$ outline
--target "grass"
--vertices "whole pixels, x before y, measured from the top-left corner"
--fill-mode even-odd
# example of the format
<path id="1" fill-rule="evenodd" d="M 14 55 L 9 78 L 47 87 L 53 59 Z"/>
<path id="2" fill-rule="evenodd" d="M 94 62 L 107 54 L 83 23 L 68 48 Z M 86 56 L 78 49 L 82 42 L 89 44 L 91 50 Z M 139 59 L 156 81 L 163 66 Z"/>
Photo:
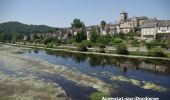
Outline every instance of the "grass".
<path id="1" fill-rule="evenodd" d="M 148 53 L 147 52 L 135 51 L 129 51 L 129 55 L 142 56 L 148 56 Z"/>

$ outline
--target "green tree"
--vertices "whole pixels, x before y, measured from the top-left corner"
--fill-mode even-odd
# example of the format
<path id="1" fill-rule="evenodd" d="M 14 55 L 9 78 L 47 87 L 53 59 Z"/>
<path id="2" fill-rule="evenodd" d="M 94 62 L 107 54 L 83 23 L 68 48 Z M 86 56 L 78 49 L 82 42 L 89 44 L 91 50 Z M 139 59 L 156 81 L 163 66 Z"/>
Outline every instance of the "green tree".
<path id="1" fill-rule="evenodd" d="M 151 48 L 153 49 L 149 50 L 148 54 L 149 56 L 158 57 L 166 57 L 166 55 L 161 48 Z"/>
<path id="2" fill-rule="evenodd" d="M 106 24 L 106 22 L 105 21 L 101 21 L 100 24 L 103 30 L 105 28 Z"/>
<path id="3" fill-rule="evenodd" d="M 81 44 L 80 43 L 77 47 L 77 50 L 80 51 L 87 51 L 88 50 L 86 46 L 87 45 Z"/>
<path id="4" fill-rule="evenodd" d="M 96 43 L 105 44 L 105 45 L 108 44 L 111 40 L 111 36 L 99 36 L 96 41 Z"/>
<path id="5" fill-rule="evenodd" d="M 91 42 L 96 43 L 96 40 L 99 36 L 97 33 L 95 28 L 94 28 L 90 30 L 90 41 L 93 41 Z"/>
<path id="6" fill-rule="evenodd" d="M 12 41 L 15 42 L 21 39 L 22 37 L 22 35 L 18 33 L 13 33 L 12 37 Z"/>
<path id="7" fill-rule="evenodd" d="M 74 41 L 78 43 L 82 42 L 84 39 L 85 41 L 87 37 L 85 33 L 86 32 L 81 31 L 83 32 L 78 32 L 74 37 Z"/>
<path id="8" fill-rule="evenodd" d="M 5 41 L 5 33 L 0 33 L 0 41 L 3 42 Z"/>
<path id="9" fill-rule="evenodd" d="M 115 45 L 116 44 L 123 43 L 123 40 L 121 38 L 117 38 L 115 39 L 114 40 Z"/>
<path id="10" fill-rule="evenodd" d="M 125 44 L 121 43 L 122 44 L 117 45 L 116 52 L 118 54 L 123 54 L 128 55 L 129 53 L 127 48 Z"/>
<path id="11" fill-rule="evenodd" d="M 137 39 L 135 39 L 131 41 L 131 45 L 134 47 L 139 47 L 139 43 L 140 44 Z"/>
<path id="12" fill-rule="evenodd" d="M 71 22 L 71 27 L 74 28 L 84 28 L 85 27 L 84 22 L 83 22 L 79 19 L 74 19 L 72 23 Z"/>
<path id="13" fill-rule="evenodd" d="M 170 49 L 170 35 L 169 35 L 166 40 L 166 44 L 169 49 Z"/>

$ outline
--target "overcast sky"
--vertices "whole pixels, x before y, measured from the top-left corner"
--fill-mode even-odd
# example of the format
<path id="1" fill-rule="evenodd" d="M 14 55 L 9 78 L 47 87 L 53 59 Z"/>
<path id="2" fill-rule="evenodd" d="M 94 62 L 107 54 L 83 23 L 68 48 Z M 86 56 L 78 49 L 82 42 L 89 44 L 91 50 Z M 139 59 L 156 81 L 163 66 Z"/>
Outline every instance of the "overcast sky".
<path id="1" fill-rule="evenodd" d="M 170 0 L 0 0 L 0 23 L 10 21 L 18 21 L 27 24 L 38 24 L 36 25 L 42 24 L 50 26 L 59 27 L 69 27 L 71 22 L 74 18 L 78 18 L 82 20 L 87 26 L 92 25 L 99 24 L 101 20 L 105 20 L 107 22 L 114 22 L 119 19 L 119 13 L 123 10 L 125 10 L 129 15 L 129 17 L 137 16 L 141 16 L 156 17 L 159 19 L 169 19 L 170 21 Z"/>

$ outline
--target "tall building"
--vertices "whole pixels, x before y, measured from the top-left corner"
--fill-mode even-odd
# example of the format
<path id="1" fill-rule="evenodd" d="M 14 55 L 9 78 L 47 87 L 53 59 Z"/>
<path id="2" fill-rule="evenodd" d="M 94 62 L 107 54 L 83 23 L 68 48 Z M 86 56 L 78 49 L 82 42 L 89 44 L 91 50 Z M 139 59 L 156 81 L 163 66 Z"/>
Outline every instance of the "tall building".
<path id="1" fill-rule="evenodd" d="M 148 18 L 149 19 L 148 17 L 144 16 L 138 17 L 128 18 L 128 13 L 127 13 L 124 11 L 123 10 L 120 14 L 119 27 L 120 25 L 120 31 L 124 33 L 127 33 L 134 29 L 136 27 L 140 27 L 144 21 L 145 22 Z"/>

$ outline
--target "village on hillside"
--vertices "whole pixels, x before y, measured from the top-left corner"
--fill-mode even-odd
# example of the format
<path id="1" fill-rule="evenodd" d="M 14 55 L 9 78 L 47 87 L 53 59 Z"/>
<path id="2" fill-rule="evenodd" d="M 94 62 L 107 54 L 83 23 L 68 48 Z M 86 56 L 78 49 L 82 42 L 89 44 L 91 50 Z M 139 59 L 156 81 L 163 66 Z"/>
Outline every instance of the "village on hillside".
<path id="1" fill-rule="evenodd" d="M 54 32 L 47 33 L 43 34 L 43 36 L 48 37 L 58 37 L 58 39 L 66 39 L 73 35 L 75 35 L 83 30 L 85 31 L 87 36 L 87 40 L 90 40 L 90 30 L 95 28 L 97 32 L 97 34 L 102 35 L 110 35 L 112 36 L 121 33 L 127 34 L 130 32 L 136 30 L 134 29 L 139 29 L 136 31 L 138 31 L 140 35 L 138 38 L 140 39 L 144 39 L 144 40 L 156 38 L 156 34 L 162 33 L 166 34 L 165 35 L 166 38 L 170 32 L 170 20 L 160 20 L 155 17 L 156 18 L 149 18 L 145 16 L 134 17 L 130 18 L 128 17 L 128 13 L 124 11 L 123 10 L 120 14 L 120 19 L 118 23 L 109 23 L 103 22 L 105 23 L 100 25 L 88 26 L 84 28 L 86 29 L 80 28 L 74 28 L 60 29 Z M 27 35 L 25 38 L 26 39 Z"/>

